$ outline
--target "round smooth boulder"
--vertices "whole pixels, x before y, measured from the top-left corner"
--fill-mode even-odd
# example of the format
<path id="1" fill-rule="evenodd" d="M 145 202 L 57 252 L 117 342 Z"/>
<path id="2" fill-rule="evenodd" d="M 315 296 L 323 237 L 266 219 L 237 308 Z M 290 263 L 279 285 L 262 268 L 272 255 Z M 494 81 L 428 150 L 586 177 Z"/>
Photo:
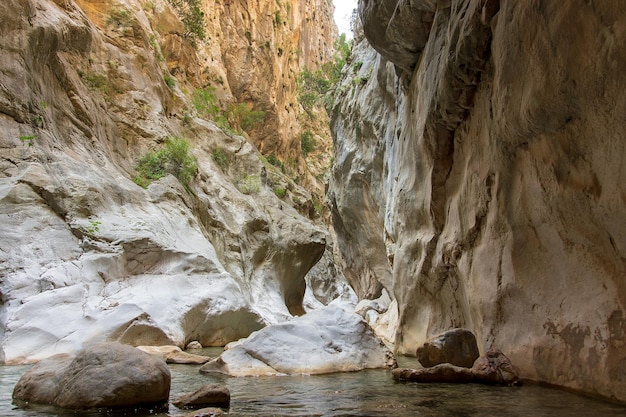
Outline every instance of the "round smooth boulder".
<path id="1" fill-rule="evenodd" d="M 67 355 L 57 355 L 37 364 L 22 376 L 14 388 L 13 397 L 16 402 L 25 401 L 44 404 L 50 404 L 69 409 L 84 409 L 125 407 L 145 405 L 166 404 L 169 397 L 171 374 L 165 362 L 161 359 L 143 352 L 133 347 L 116 343 L 103 343 L 90 346 L 79 352 L 73 359 Z"/>
<path id="2" fill-rule="evenodd" d="M 197 341 L 192 341 L 186 346 L 186 350 L 195 350 L 202 349 L 203 347 L 201 343 Z"/>
<path id="3" fill-rule="evenodd" d="M 460 328 L 456 328 L 445 332 L 426 341 L 422 346 L 417 349 L 416 356 L 420 363 L 425 367 L 430 367 L 444 363 L 449 363 L 456 366 L 471 368 L 480 355 L 474 334 L 469 330 Z"/>

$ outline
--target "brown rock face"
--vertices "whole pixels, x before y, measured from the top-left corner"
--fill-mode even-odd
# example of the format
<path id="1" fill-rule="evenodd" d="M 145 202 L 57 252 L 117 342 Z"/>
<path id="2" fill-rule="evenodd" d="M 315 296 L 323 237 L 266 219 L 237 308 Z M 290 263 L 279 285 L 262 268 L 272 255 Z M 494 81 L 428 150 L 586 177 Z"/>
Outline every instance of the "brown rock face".
<path id="1" fill-rule="evenodd" d="M 103 407 L 122 407 L 139 405 L 160 404 L 167 402 L 169 395 L 171 375 L 164 361 L 132 347 L 114 343 L 105 343 L 84 349 L 74 359 L 67 355 L 55 356 L 36 365 L 23 375 L 14 388 L 13 398 L 17 400 L 46 404 L 53 404 L 63 408 L 76 409 L 87 409 Z"/>
<path id="2" fill-rule="evenodd" d="M 476 380 L 485 383 L 501 384 L 512 385 L 519 384 L 521 381 L 517 371 L 507 356 L 503 354 L 500 350 L 492 349 L 487 352 L 476 360 L 471 370 Z"/>
<path id="3" fill-rule="evenodd" d="M 470 368 L 479 356 L 479 352 L 474 334 L 468 330 L 464 329 L 454 329 L 430 339 L 417 349 L 416 355 L 421 364 L 425 367 L 429 367 L 444 363 L 448 363 L 462 367 Z"/>
<path id="4" fill-rule="evenodd" d="M 396 348 L 409 353 L 431 336 L 454 326 L 473 330 L 481 348 L 502 347 L 523 376 L 626 402 L 626 321 L 624 313 L 626 306 L 626 171 L 624 167 L 626 98 L 621 92 L 626 82 L 621 68 L 626 66 L 626 53 L 616 46 L 626 42 L 626 16 L 619 1 L 585 3 L 464 0 L 452 2 L 411 2 L 414 8 L 426 3 L 434 6 L 433 22 L 412 74 L 401 80 L 396 77 L 394 65 L 404 64 L 393 52 L 402 46 L 391 38 L 376 47 L 384 55 L 372 57 L 372 50 L 359 44 L 354 61 L 364 61 L 357 76 L 371 75 L 356 87 L 350 78 L 342 84 L 355 90 L 339 100 L 333 123 L 337 152 L 330 195 L 335 226 L 346 267 L 358 272 L 346 274 L 362 297 L 373 297 L 382 285 L 393 295 L 398 306 Z"/>
<path id="5" fill-rule="evenodd" d="M 300 139 L 303 130 L 301 121 L 302 113 L 298 104 L 297 79 L 305 68 L 315 70 L 331 59 L 334 53 L 334 41 L 337 35 L 332 15 L 334 10 L 331 2 L 324 0 L 300 0 L 280 2 L 229 2 L 210 0 L 204 2 L 207 15 L 211 14 L 207 27 L 210 59 L 219 64 L 211 72 L 211 77 L 203 82 L 219 88 L 225 100 L 233 99 L 239 103 L 246 103 L 256 110 L 263 110 L 266 115 L 264 122 L 250 133 L 250 139 L 265 156 L 273 155 L 296 172 L 309 185 L 323 191 L 323 184 L 314 177 L 321 172 L 308 173 L 302 154 Z M 320 131 L 319 147 L 330 153 L 330 139 L 328 131 Z M 191 69 L 194 65 L 184 65 L 184 71 Z M 175 55 L 184 58 L 185 53 Z"/>

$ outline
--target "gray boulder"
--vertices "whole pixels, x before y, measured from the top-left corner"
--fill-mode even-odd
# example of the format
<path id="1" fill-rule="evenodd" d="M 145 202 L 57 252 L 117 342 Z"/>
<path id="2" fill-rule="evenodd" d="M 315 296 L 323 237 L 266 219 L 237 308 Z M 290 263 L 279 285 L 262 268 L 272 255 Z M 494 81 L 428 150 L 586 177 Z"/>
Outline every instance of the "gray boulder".
<path id="1" fill-rule="evenodd" d="M 201 408 L 211 406 L 215 407 L 216 406 L 228 407 L 230 403 L 230 393 L 227 387 L 215 384 L 212 384 L 203 386 L 193 393 L 184 395 L 172 402 L 177 408 Z"/>
<path id="2" fill-rule="evenodd" d="M 44 404 L 50 404 L 69 409 L 88 409 L 104 407 L 125 407 L 143 405 L 165 404 L 169 397 L 171 375 L 164 361 L 135 348 L 117 343 L 103 343 L 88 347 L 78 353 L 75 357 L 65 354 L 52 357 L 37 364 L 22 376 L 14 388 L 13 397 L 19 405 L 20 401 L 25 401 Z"/>
<path id="3" fill-rule="evenodd" d="M 416 353 L 418 361 L 425 367 L 431 367 L 439 364 L 446 363 L 462 367 L 471 368 L 476 360 L 479 356 L 479 352 L 475 336 L 471 331 L 465 329 L 457 328 L 443 333 L 426 341 L 422 346 L 418 348 Z"/>

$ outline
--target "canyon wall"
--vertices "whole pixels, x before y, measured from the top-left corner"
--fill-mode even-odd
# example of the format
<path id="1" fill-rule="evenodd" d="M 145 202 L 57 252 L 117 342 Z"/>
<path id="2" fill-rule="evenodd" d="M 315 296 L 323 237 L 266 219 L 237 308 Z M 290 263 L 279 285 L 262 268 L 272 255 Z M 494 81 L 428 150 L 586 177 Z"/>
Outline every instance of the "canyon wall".
<path id="1" fill-rule="evenodd" d="M 386 292 L 392 297 L 388 313 L 394 320 L 396 350 L 410 354 L 429 336 L 454 327 L 465 327 L 475 332 L 482 351 L 494 346 L 503 349 L 525 377 L 624 402 L 626 397 L 626 181 L 625 156 L 626 100 L 624 96 L 626 55 L 621 47 L 626 40 L 626 13 L 621 1 L 571 2 L 492 0 L 428 1 L 360 0 L 359 11 L 363 26 L 357 37 L 350 68 L 346 67 L 332 119 L 336 156 L 328 199 L 347 277 L 361 298 L 375 298 Z"/>
<path id="2" fill-rule="evenodd" d="M 174 344 L 182 346 L 194 339 L 205 345 L 224 345 L 266 325 L 299 315 L 348 290 L 327 280 L 336 275 L 325 227 L 311 221 L 312 194 L 264 158 L 256 147 L 270 146 L 263 132 L 276 134 L 276 147 L 293 156 L 294 111 L 285 108 L 296 96 L 294 76 L 300 66 L 320 64 L 332 53 L 333 33 L 330 4 L 310 2 L 199 2 L 201 9 L 176 9 L 163 0 L 10 0 L 0 3 L 0 327 L 0 363 L 32 362 L 56 353 L 74 351 L 84 343 L 112 339 L 135 345 Z M 194 103 L 195 91 L 212 86 L 220 102 L 243 103 L 267 111 L 267 124 L 248 134 L 217 126 Z M 152 165 L 172 143 L 182 145 L 169 151 L 168 175 L 139 186 L 137 162 L 152 151 Z M 187 156 L 198 165 L 187 180 L 180 176 L 180 168 L 189 167 Z M 273 97 L 276 85 L 289 75 L 281 94 Z M 204 35 L 188 19 L 201 17 Z M 316 13 L 316 26 L 306 29 L 304 23 Z M 306 275 L 322 256 L 324 260 L 311 277 Z M 285 51 L 282 57 L 275 53 L 280 46 Z M 268 41 L 272 52 L 261 47 Z"/>

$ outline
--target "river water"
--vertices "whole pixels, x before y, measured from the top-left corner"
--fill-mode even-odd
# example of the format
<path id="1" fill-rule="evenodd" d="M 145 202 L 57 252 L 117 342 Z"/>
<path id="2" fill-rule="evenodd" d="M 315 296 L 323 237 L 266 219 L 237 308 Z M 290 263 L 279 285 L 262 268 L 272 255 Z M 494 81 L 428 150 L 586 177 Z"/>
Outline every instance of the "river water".
<path id="1" fill-rule="evenodd" d="M 511 416 L 566 416 L 570 417 L 585 416 L 626 416 L 626 408 L 572 394 L 564 391 L 532 385 L 520 387 L 498 387 L 475 384 L 433 384 L 397 383 L 393 381 L 389 370 L 376 370 L 315 376 L 236 378 L 219 375 L 203 375 L 198 372 L 198 366 L 180 365 L 171 365 L 172 379 L 171 399 L 193 391 L 205 384 L 216 383 L 227 385 L 231 393 L 231 405 L 228 416 L 415 416 L 441 417 L 446 416 Z M 27 409 L 19 409 L 12 405 L 11 395 L 14 386 L 20 377 L 31 366 L 0 366 L 0 417 L 61 417 L 182 416 L 186 413 L 170 404 L 168 413 L 151 410 L 116 412 L 70 412 L 48 407 L 32 406 Z M 413 358 L 399 358 L 400 366 L 411 366 Z"/>

